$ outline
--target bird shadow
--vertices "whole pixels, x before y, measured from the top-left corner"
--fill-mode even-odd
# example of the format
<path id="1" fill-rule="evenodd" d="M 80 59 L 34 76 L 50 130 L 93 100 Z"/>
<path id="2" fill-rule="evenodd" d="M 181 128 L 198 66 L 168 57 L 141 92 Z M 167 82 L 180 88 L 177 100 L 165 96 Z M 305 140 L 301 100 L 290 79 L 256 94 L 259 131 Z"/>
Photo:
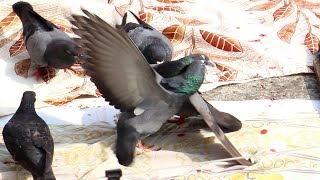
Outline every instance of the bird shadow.
<path id="1" fill-rule="evenodd" d="M 228 158 L 231 158 L 230 154 L 227 151 L 215 136 L 211 130 L 203 120 L 189 118 L 184 124 L 180 125 L 175 124 L 171 123 L 165 123 L 160 130 L 156 133 L 148 137 L 143 140 L 144 145 L 148 147 L 156 147 L 156 149 L 179 152 L 184 154 L 189 157 L 192 161 L 197 162 L 203 162 L 216 160 Z M 236 163 L 234 160 L 231 164 Z"/>

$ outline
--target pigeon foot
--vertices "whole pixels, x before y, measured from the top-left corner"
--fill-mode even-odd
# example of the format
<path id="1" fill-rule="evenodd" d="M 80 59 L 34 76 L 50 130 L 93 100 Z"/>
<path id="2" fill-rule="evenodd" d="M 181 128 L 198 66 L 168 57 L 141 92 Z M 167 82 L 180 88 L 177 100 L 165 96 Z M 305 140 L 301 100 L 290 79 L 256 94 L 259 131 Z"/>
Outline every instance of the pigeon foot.
<path id="1" fill-rule="evenodd" d="M 55 74 L 55 69 L 50 67 L 41 67 L 37 69 L 32 75 L 33 76 L 35 76 L 37 80 L 41 79 L 47 83 L 48 83 L 48 81 L 54 77 L 55 77 L 56 73 Z"/>

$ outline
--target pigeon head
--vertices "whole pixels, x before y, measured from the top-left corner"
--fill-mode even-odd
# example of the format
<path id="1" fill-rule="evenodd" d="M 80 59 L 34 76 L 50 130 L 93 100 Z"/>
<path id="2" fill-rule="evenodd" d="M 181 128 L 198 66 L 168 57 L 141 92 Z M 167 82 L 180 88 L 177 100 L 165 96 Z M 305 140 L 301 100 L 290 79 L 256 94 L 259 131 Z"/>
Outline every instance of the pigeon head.
<path id="1" fill-rule="evenodd" d="M 33 10 L 33 7 L 28 2 L 20 1 L 12 5 L 12 8 L 15 13 L 19 16 L 23 13 L 22 12 L 26 11 L 27 10 Z"/>
<path id="2" fill-rule="evenodd" d="M 30 112 L 33 113 L 35 111 L 34 106 L 36 99 L 36 93 L 32 91 L 26 91 L 23 93 L 23 97 L 22 97 L 20 105 L 17 111 L 16 110 L 16 114 L 22 113 L 26 113 Z"/>
<path id="3" fill-rule="evenodd" d="M 33 104 L 36 100 L 36 93 L 33 91 L 25 91 L 23 94 L 22 101 L 33 102 Z"/>
<path id="4" fill-rule="evenodd" d="M 76 59 L 77 54 L 78 56 L 76 45 L 74 42 L 60 39 L 57 39 L 48 44 L 47 48 L 44 54 L 44 57 L 47 62 L 48 60 L 48 66 L 57 69 L 63 69 L 67 68 L 71 66 L 75 63 Z"/>
<path id="5" fill-rule="evenodd" d="M 207 55 L 203 54 L 192 54 L 187 57 L 194 59 L 192 60 L 199 60 L 201 61 L 206 65 L 210 64 L 209 63 L 209 57 Z"/>
<path id="6" fill-rule="evenodd" d="M 145 48 L 143 52 L 142 52 L 146 59 L 148 60 L 149 64 L 157 64 L 157 62 L 167 61 L 171 60 L 171 57 L 168 57 L 166 51 L 164 47 L 160 45 L 159 46 L 156 44 L 151 44 Z"/>

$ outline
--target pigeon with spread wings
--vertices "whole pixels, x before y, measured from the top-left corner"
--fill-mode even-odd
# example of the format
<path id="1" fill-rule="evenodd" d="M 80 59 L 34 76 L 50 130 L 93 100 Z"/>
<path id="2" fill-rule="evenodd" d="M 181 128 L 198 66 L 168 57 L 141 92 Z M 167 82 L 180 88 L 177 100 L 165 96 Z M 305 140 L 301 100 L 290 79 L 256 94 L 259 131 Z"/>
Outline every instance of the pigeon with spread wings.
<path id="1" fill-rule="evenodd" d="M 82 66 L 103 95 L 103 97 L 122 112 L 117 124 L 117 131 L 116 154 L 121 165 L 128 165 L 132 163 L 137 142 L 141 138 L 157 132 L 163 124 L 168 119 L 177 113 L 187 98 L 198 90 L 204 80 L 205 68 L 203 61 L 196 61 L 190 64 L 183 73 L 177 76 L 169 78 L 164 78 L 152 69 L 145 58 L 138 49 L 127 34 L 122 28 L 115 29 L 99 17 L 90 13 L 82 8 L 87 17 L 80 15 L 72 15 L 73 19 L 72 23 L 77 27 L 73 29 L 75 33 L 81 37 L 78 41 L 87 52 L 88 56 Z"/>

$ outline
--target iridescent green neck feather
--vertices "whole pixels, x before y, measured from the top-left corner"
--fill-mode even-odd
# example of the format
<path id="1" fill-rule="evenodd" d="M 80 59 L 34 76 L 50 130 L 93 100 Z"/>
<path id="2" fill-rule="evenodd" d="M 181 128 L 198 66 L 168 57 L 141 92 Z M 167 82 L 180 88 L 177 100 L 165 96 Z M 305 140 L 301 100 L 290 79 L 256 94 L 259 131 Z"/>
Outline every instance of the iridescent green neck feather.
<path id="1" fill-rule="evenodd" d="M 187 78 L 186 79 L 184 83 L 180 84 L 181 85 L 177 88 L 178 90 L 176 94 L 180 96 L 189 95 L 187 94 L 192 94 L 198 91 L 198 90 L 202 84 L 204 80 L 204 76 L 202 75 L 189 75 L 185 77 Z"/>

